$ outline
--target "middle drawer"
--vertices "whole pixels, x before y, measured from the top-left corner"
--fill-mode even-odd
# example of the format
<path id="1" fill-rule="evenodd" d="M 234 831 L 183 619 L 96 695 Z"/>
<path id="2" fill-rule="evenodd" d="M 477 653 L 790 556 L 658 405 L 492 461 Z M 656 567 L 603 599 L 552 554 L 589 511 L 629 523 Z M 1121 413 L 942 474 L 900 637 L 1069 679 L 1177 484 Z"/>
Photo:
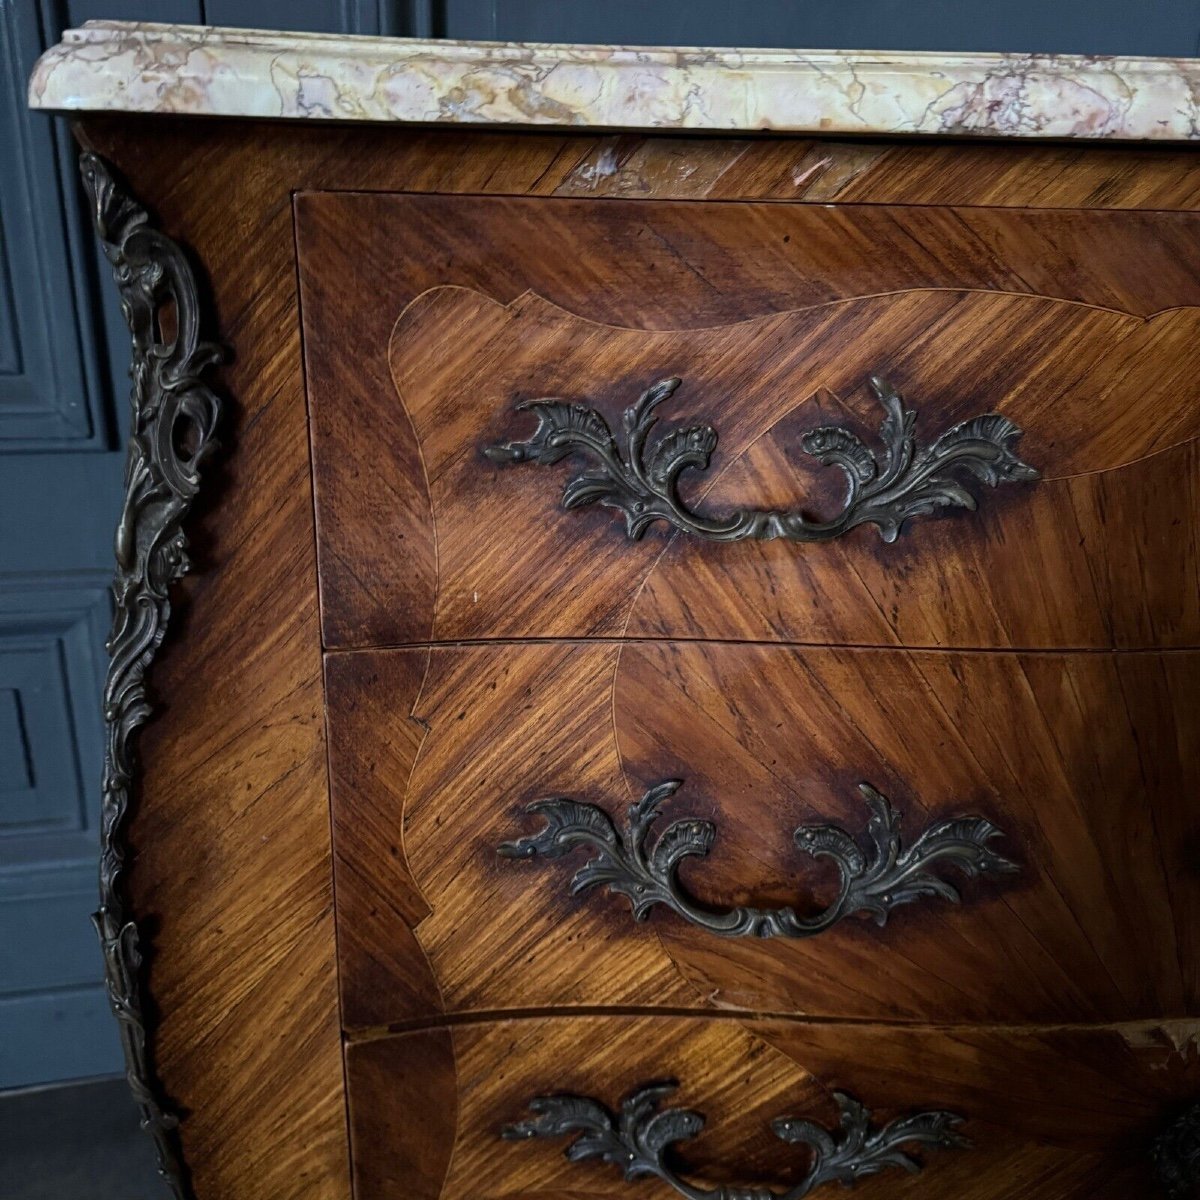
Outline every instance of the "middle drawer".
<path id="1" fill-rule="evenodd" d="M 343 1015 L 348 1028 L 400 1026 L 446 1013 L 626 1006 L 934 1021 L 1103 1022 L 1195 1014 L 1200 990 L 1200 878 L 1189 863 L 1200 827 L 1188 799 L 1197 795 L 1200 676 L 1196 652 L 1089 654 L 877 650 L 637 641 L 620 643 L 494 644 L 330 653 L 326 671 Z"/>

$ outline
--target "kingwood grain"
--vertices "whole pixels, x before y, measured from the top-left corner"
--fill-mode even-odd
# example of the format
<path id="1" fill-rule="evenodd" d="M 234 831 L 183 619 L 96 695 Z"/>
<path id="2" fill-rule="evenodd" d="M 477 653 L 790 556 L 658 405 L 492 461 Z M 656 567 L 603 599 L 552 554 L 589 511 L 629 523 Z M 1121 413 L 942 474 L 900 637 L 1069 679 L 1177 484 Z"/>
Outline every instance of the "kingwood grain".
<path id="1" fill-rule="evenodd" d="M 340 1200 L 350 1195 L 334 961 L 322 691 L 310 490 L 287 182 L 266 165 L 245 173 L 232 155 L 191 153 L 187 138 L 157 140 L 117 126 L 95 127 L 84 135 L 128 176 L 133 193 L 159 214 L 161 227 L 192 250 L 208 275 L 220 339 L 235 350 L 219 381 L 232 409 L 219 435 L 227 450 L 207 478 L 193 560 L 200 577 L 181 592 L 180 621 L 151 675 L 151 689 L 161 706 L 143 739 L 144 778 L 132 836 L 138 854 L 131 875 L 135 911 L 152 933 L 149 969 L 154 1057 L 168 1097 L 184 1118 L 180 1137 L 198 1200 L 252 1197 Z"/>
<path id="2" fill-rule="evenodd" d="M 487 645 L 330 654 L 327 669 L 344 1020 L 352 1029 L 480 1010 L 632 1005 L 908 1020 L 1098 1022 L 1196 1014 L 1200 993 L 1196 932 L 1200 887 L 1192 862 L 1200 676 L 1195 655 L 967 654 L 645 642 L 622 645 Z M 963 881 L 961 907 L 928 900 L 896 910 L 885 930 L 853 918 L 810 940 L 720 939 L 660 909 L 645 923 L 634 923 L 626 899 L 598 890 L 571 897 L 570 877 L 589 855 L 528 862 L 497 858 L 497 845 L 539 827 L 523 810 L 530 801 L 560 795 L 600 805 L 622 826 L 628 803 L 665 778 L 686 781 L 663 816 L 713 820 L 718 839 L 710 856 L 684 864 L 684 883 L 705 904 L 820 907 L 833 896 L 836 873 L 795 850 L 791 833 L 800 825 L 833 822 L 861 834 L 869 815 L 855 785 L 868 780 L 897 804 L 909 840 L 935 819 L 972 813 L 987 816 L 1007 834 L 995 847 L 1023 866 L 1017 878 Z"/>
<path id="3" fill-rule="evenodd" d="M 118 166 L 168 234 L 192 246 L 211 279 L 221 334 L 236 354 L 221 380 L 232 401 L 223 437 L 229 448 L 193 541 L 198 574 L 181 589 L 180 615 L 151 680 L 161 706 L 143 741 L 145 784 L 134 826 L 136 906 L 153 931 L 151 982 L 158 1010 L 153 1046 L 165 1088 L 186 1115 L 181 1134 L 199 1200 L 257 1197 L 345 1200 L 349 1191 L 341 1054 L 339 1045 L 313 531 L 292 213 L 294 192 L 323 190 L 797 200 L 1105 209 L 1194 209 L 1200 200 L 1200 160 L 1185 151 L 1029 146 L 529 135 L 335 127 L 315 129 L 280 123 L 89 117 L 79 127 L 84 139 Z M 370 292 L 404 249 L 409 286 L 334 334 L 347 414 L 365 397 L 392 394 L 385 345 L 398 310 L 424 288 L 450 281 L 481 287 L 481 272 L 434 240 L 399 246 L 370 226 L 341 231 L 355 264 L 351 291 Z M 431 539 L 393 540 L 348 610 L 344 627 L 355 641 L 367 635 L 378 612 L 409 605 L 419 618 L 433 563 Z M 365 410 L 336 433 L 365 472 L 410 455 L 413 442 L 391 425 L 374 429 Z M 1149 270 L 1105 284 L 1129 311 L 1146 280 L 1180 278 L 1165 252 Z M 377 500 L 380 516 L 426 511 L 421 492 L 399 488 L 394 474 Z M 1046 276 L 1091 275 L 1083 242 L 1067 264 L 1056 263 Z M 677 270 L 688 303 L 715 290 Z M 716 303 L 737 312 L 736 289 Z"/>
<path id="4" fill-rule="evenodd" d="M 1194 215 L 445 198 L 315 194 L 299 197 L 298 216 L 314 446 L 325 641 L 332 646 L 501 637 L 652 636 L 940 646 L 1150 647 L 1200 645 L 1200 501 L 1197 462 L 1200 290 L 1183 247 L 1200 234 Z M 514 404 L 544 395 L 595 406 L 619 432 L 621 410 L 656 380 L 678 374 L 684 384 L 660 410 L 663 430 L 712 422 L 721 437 L 709 471 L 684 473 L 682 490 L 692 506 L 718 515 L 746 505 L 833 514 L 841 506 L 845 478 L 801 452 L 802 434 L 822 424 L 846 425 L 874 446 L 882 412 L 865 385 L 872 372 L 885 376 L 919 413 L 917 437 L 926 446 L 960 420 L 998 410 L 1025 429 L 1019 452 L 1044 473 L 1039 484 L 980 491 L 980 511 L 916 520 L 892 547 L 866 527 L 829 544 L 751 543 L 717 546 L 658 527 L 632 545 L 612 510 L 562 511 L 562 484 L 594 465 L 578 457 L 552 467 L 496 468 L 481 456 L 485 445 L 529 435 L 534 421 Z M 391 381 L 375 365 L 387 354 Z"/>
<path id="5" fill-rule="evenodd" d="M 562 1155 L 568 1140 L 510 1143 L 497 1137 L 502 1124 L 525 1118 L 527 1101 L 540 1094 L 574 1092 L 614 1104 L 638 1084 L 674 1076 L 682 1086 L 669 1103 L 697 1109 L 708 1118 L 701 1136 L 680 1148 L 687 1176 L 707 1186 L 796 1183 L 808 1162 L 803 1151 L 785 1146 L 770 1133 L 769 1122 L 782 1115 L 836 1122 L 832 1090 L 848 1091 L 870 1106 L 881 1121 L 918 1108 L 945 1108 L 968 1117 L 962 1129 L 974 1143 L 970 1150 L 930 1153 L 920 1177 L 893 1171 L 859 1183 L 854 1196 L 877 1200 L 911 1196 L 923 1200 L 1006 1200 L 1017 1195 L 1047 1200 L 1149 1200 L 1156 1195 L 1146 1157 L 1153 1131 L 1200 1083 L 1196 1064 L 1165 1046 L 1144 1046 L 1114 1030 L 938 1029 L 646 1018 L 564 1017 L 534 1021 L 503 1021 L 350 1044 L 347 1057 L 358 1200 L 382 1200 L 402 1194 L 415 1200 L 531 1200 L 535 1197 L 628 1197 L 667 1200 L 676 1193 L 653 1179 L 627 1184 L 613 1167 L 597 1162 L 570 1164 Z"/>

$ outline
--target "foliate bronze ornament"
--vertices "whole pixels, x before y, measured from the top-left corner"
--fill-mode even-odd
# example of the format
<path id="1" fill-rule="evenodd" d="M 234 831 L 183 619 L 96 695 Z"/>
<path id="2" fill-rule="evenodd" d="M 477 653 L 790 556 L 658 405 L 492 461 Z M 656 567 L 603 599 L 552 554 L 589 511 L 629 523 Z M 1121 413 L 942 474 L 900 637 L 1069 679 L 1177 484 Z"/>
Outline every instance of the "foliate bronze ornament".
<path id="1" fill-rule="evenodd" d="M 155 1142 L 159 1173 L 179 1200 L 188 1195 L 187 1177 L 175 1134 L 178 1118 L 167 1110 L 156 1082 L 147 1038 L 145 989 L 138 929 L 125 893 L 126 835 L 137 765 L 135 735 L 152 712 L 145 680 L 171 618 L 170 587 L 188 570 L 187 541 L 181 526 L 199 490 L 201 466 L 214 450 L 220 403 L 202 376 L 223 357 L 218 345 L 201 339 L 202 313 L 195 276 L 180 246 L 148 224 L 148 214 L 123 189 L 108 166 L 93 153 L 82 154 L 80 167 L 97 234 L 112 269 L 131 336 L 132 420 L 126 460 L 124 501 L 115 536 L 114 619 L 107 646 L 110 656 L 103 701 L 107 734 L 100 834 L 100 908 L 93 918 L 104 952 L 108 998 L 120 1028 L 128 1080 L 141 1114 L 141 1124 Z"/>
<path id="2" fill-rule="evenodd" d="M 848 427 L 826 426 L 812 430 L 800 440 L 804 451 L 826 465 L 838 465 L 849 481 L 842 511 L 826 522 L 807 517 L 802 510 L 738 509 L 722 517 L 693 512 L 679 494 L 679 478 L 687 468 L 707 469 L 719 436 L 710 424 L 672 430 L 648 448 L 648 437 L 658 418 L 656 409 L 680 387 L 680 378 L 667 378 L 648 388 L 622 416 L 626 444 L 623 452 L 603 415 L 588 405 L 549 398 L 529 400 L 516 408 L 534 412 L 538 425 L 529 439 L 487 446 L 485 456 L 498 465 L 529 463 L 551 465 L 576 452 L 594 461 L 599 471 L 573 476 L 564 487 L 562 503 L 568 510 L 596 503 L 622 511 L 629 539 L 638 539 L 658 520 L 687 534 L 718 542 L 781 539 L 799 542 L 829 541 L 865 523 L 877 526 L 885 543 L 895 541 L 907 519 L 949 508 L 975 509 L 978 501 L 956 476 L 969 476 L 990 486 L 1037 479 L 1038 471 L 1018 457 L 1013 447 L 1023 431 L 1008 418 L 994 412 L 956 424 L 927 447 L 918 446 L 914 434 L 916 412 L 906 407 L 900 395 L 880 377 L 870 376 L 868 384 L 887 413 L 881 425 L 882 457 L 870 449 Z"/>
<path id="3" fill-rule="evenodd" d="M 1152 1154 L 1157 1179 L 1169 1200 L 1196 1200 L 1200 1195 L 1200 1104 L 1195 1104 L 1184 1111 L 1154 1140 Z"/>
<path id="4" fill-rule="evenodd" d="M 801 825 L 792 836 L 797 848 L 814 857 L 832 859 L 841 874 L 838 895 L 823 911 L 803 917 L 792 907 L 769 909 L 741 906 L 719 912 L 692 900 L 679 882 L 678 869 L 685 857 L 706 857 L 716 840 L 716 827 L 711 821 L 688 818 L 669 823 L 651 847 L 649 834 L 665 803 L 682 784 L 670 779 L 651 788 L 629 808 L 625 829 L 619 832 L 607 812 L 593 804 L 558 797 L 536 801 L 525 810 L 543 818 L 545 825 L 533 835 L 500 845 L 497 853 L 509 859 L 559 858 L 584 845 L 598 852 L 572 878 L 571 895 L 602 885 L 628 898 L 636 920 L 644 920 L 656 905 L 663 905 L 694 925 L 718 936 L 803 939 L 821 933 L 849 915 L 868 914 L 882 927 L 894 908 L 931 896 L 959 902 L 958 888 L 933 872 L 936 866 L 954 867 L 968 876 L 1016 873 L 1018 866 L 990 849 L 988 844 L 1001 833 L 990 821 L 978 816 L 959 816 L 932 822 L 907 849 L 902 845 L 899 815 L 886 798 L 867 783 L 858 785 L 869 810 L 864 846 L 845 830 L 835 825 Z"/>
<path id="5" fill-rule="evenodd" d="M 659 1109 L 659 1102 L 678 1087 L 674 1080 L 640 1086 L 622 1101 L 619 1115 L 594 1099 L 573 1095 L 544 1095 L 529 1102 L 534 1118 L 503 1128 L 502 1137 L 512 1140 L 580 1135 L 566 1148 L 565 1155 L 573 1163 L 595 1158 L 621 1169 L 627 1182 L 653 1176 L 690 1200 L 800 1200 L 825 1183 L 838 1182 L 846 1187 L 893 1166 L 916 1174 L 922 1164 L 905 1151 L 904 1146 L 931 1149 L 966 1148 L 971 1144 L 956 1130 L 963 1118 L 944 1111 L 924 1111 L 896 1119 L 882 1126 L 872 1126 L 870 1112 L 854 1098 L 839 1092 L 833 1093 L 841 1114 L 838 1128 L 831 1130 L 809 1120 L 786 1117 L 772 1121 L 772 1130 L 784 1143 L 804 1147 L 809 1155 L 807 1171 L 799 1183 L 780 1191 L 765 1186 L 705 1188 L 688 1182 L 666 1160 L 670 1148 L 701 1133 L 706 1118 L 690 1109 Z"/>

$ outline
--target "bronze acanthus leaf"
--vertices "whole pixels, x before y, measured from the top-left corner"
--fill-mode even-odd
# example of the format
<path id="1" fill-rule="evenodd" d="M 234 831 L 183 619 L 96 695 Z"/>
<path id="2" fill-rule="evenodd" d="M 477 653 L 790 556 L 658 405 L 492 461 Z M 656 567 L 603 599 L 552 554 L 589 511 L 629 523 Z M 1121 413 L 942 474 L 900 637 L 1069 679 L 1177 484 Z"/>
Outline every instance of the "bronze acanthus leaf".
<path id="1" fill-rule="evenodd" d="M 137 771 L 135 736 L 152 712 L 145 679 L 170 622 L 170 588 L 189 568 L 183 523 L 200 488 L 200 468 L 213 451 L 221 404 L 202 376 L 224 356 L 216 343 L 202 339 L 202 309 L 195 275 L 181 247 L 149 224 L 148 214 L 123 188 L 110 168 L 96 154 L 84 152 L 79 163 L 98 236 L 116 282 L 131 337 L 131 431 L 126 456 L 124 498 L 115 538 L 114 619 L 107 646 L 110 657 L 102 705 L 108 738 L 103 770 L 100 839 L 100 907 L 93 919 L 103 947 L 109 1001 L 119 1025 L 129 1083 L 141 1114 L 141 1125 L 154 1141 L 160 1174 L 178 1200 L 190 1192 L 175 1130 L 179 1121 L 163 1102 L 149 1050 L 139 931 L 124 888 L 127 827 Z"/>
<path id="2" fill-rule="evenodd" d="M 814 857 L 832 859 L 841 875 L 838 893 L 826 908 L 811 915 L 801 915 L 792 906 L 770 909 L 742 906 L 717 911 L 689 897 L 678 878 L 678 867 L 686 857 L 706 857 L 716 840 L 715 824 L 691 817 L 669 823 L 651 846 L 650 832 L 664 804 L 682 784 L 670 779 L 651 788 L 629 808 L 625 830 L 619 831 L 604 808 L 562 797 L 535 801 L 526 810 L 543 818 L 544 826 L 532 835 L 500 845 L 498 853 L 507 859 L 560 858 L 582 845 L 596 852 L 572 877 L 572 895 L 601 885 L 628 898 L 636 920 L 643 920 L 660 904 L 694 925 L 718 936 L 801 939 L 819 934 L 851 914 L 868 914 L 882 927 L 893 909 L 924 898 L 961 899 L 957 888 L 934 871 L 941 866 L 955 868 L 967 876 L 1014 874 L 1019 868 L 988 845 L 1001 831 L 979 815 L 956 816 L 934 821 L 906 848 L 901 840 L 899 815 L 885 797 L 868 784 L 859 785 L 869 812 L 864 845 L 845 830 L 833 824 L 800 826 L 792 836 L 797 848 Z"/>
<path id="3" fill-rule="evenodd" d="M 841 512 L 825 522 L 808 517 L 799 507 L 785 511 L 741 507 L 721 516 L 692 511 L 679 493 L 679 478 L 686 469 L 706 470 L 719 435 L 710 424 L 674 429 L 648 447 L 658 408 L 682 383 L 678 378 L 667 378 L 649 387 L 623 415 L 625 446 L 623 451 L 602 413 L 587 405 L 551 398 L 529 400 L 516 407 L 534 412 L 538 424 L 529 439 L 486 446 L 484 456 L 499 466 L 527 463 L 551 465 L 576 452 L 593 461 L 595 470 L 569 478 L 561 501 L 567 510 L 597 503 L 623 512 L 628 538 L 639 539 L 654 522 L 661 521 L 686 534 L 717 542 L 782 539 L 797 542 L 830 541 L 861 525 L 874 524 L 885 542 L 895 541 L 907 519 L 951 508 L 975 509 L 978 501 L 960 480 L 964 476 L 992 486 L 1038 478 L 1038 471 L 1018 457 L 1013 446 L 1023 431 L 1007 417 L 994 412 L 955 424 L 928 446 L 918 445 L 914 433 L 916 414 L 887 382 L 871 375 L 869 385 L 886 412 L 881 427 L 882 455 L 868 448 L 850 428 L 826 425 L 803 436 L 802 449 L 825 465 L 837 465 L 847 477 L 848 491 Z"/>
<path id="4" fill-rule="evenodd" d="M 573 1163 L 595 1158 L 621 1170 L 626 1182 L 653 1176 L 689 1200 L 801 1200 L 818 1187 L 835 1181 L 847 1186 L 892 1167 L 916 1173 L 922 1165 L 903 1148 L 948 1149 L 971 1145 L 957 1130 L 963 1118 L 947 1111 L 929 1110 L 899 1117 L 882 1126 L 872 1125 L 870 1112 L 852 1096 L 834 1092 L 841 1119 L 834 1130 L 809 1120 L 787 1117 L 774 1120 L 771 1127 L 777 1138 L 807 1151 L 809 1166 L 799 1182 L 780 1191 L 767 1186 L 699 1186 L 685 1179 L 667 1158 L 671 1148 L 700 1134 L 706 1121 L 700 1113 L 684 1109 L 659 1109 L 659 1103 L 679 1086 L 673 1080 L 642 1085 L 623 1100 L 618 1114 L 593 1098 L 567 1094 L 540 1096 L 529 1102 L 535 1117 L 503 1128 L 501 1136 L 510 1141 L 577 1135 L 564 1154 Z"/>

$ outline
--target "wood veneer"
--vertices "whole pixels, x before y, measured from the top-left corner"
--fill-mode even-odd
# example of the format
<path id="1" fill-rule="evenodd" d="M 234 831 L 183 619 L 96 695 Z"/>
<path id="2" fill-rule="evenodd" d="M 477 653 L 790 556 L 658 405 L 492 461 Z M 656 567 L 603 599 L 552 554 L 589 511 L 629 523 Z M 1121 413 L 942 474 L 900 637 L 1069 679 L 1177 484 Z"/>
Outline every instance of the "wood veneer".
<path id="1" fill-rule="evenodd" d="M 1200 998 L 1195 922 L 1200 886 L 1191 858 L 1198 825 L 1183 798 L 1196 793 L 1200 672 L 1195 655 L 1027 655 L 815 649 L 652 642 L 480 646 L 331 654 L 327 677 L 344 1020 L 351 1027 L 393 1026 L 453 1013 L 596 1005 L 739 1010 L 881 1020 L 1099 1022 L 1197 1014 Z M 811 939 L 720 939 L 660 907 L 643 924 L 633 920 L 627 899 L 599 889 L 572 897 L 569 880 L 590 856 L 586 847 L 561 860 L 510 861 L 496 856 L 497 846 L 541 825 L 523 807 L 543 797 L 565 796 L 599 805 L 622 827 L 627 806 L 649 787 L 671 778 L 685 780 L 660 820 L 695 817 L 715 822 L 718 839 L 709 857 L 686 862 L 681 875 L 695 897 L 718 910 L 743 903 L 816 910 L 832 899 L 838 875 L 795 849 L 791 834 L 799 825 L 831 822 L 862 836 L 869 814 L 855 785 L 868 780 L 898 805 L 909 842 L 934 819 L 978 812 L 1007 834 L 995 848 L 1020 864 L 1020 875 L 963 881 L 961 906 L 928 899 L 893 911 L 886 929 L 852 918 Z"/>
<path id="2" fill-rule="evenodd" d="M 1183 150 L 758 139 L 610 137 L 294 126 L 288 124 L 89 117 L 78 126 L 82 138 L 116 164 L 168 233 L 191 246 L 210 279 L 220 331 L 236 354 L 220 380 L 233 405 L 223 439 L 229 447 L 193 541 L 198 574 L 183 588 L 180 616 L 151 681 L 161 706 L 143 741 L 144 785 L 135 827 L 134 899 L 153 932 L 150 981 L 157 1009 L 153 1051 L 165 1089 L 185 1115 L 181 1135 L 197 1197 L 349 1197 L 349 1178 L 336 980 L 316 572 L 293 220 L 293 194 L 316 190 L 793 201 L 1105 210 L 1193 210 L 1200 201 L 1200 161 Z M 397 313 L 423 289 L 450 281 L 505 298 L 473 265 L 458 267 L 427 251 L 406 257 L 407 283 L 332 339 L 325 362 L 353 366 L 340 377 L 347 412 L 367 398 L 394 394 L 384 348 Z M 391 543 L 381 602 L 369 577 L 338 627 L 332 610 L 324 618 L 335 639 L 369 642 L 383 615 L 425 595 L 433 563 L 430 543 Z M 1099 1159 L 1079 1167 L 1031 1154 L 1020 1161 L 1051 1195 L 1137 1195 L 1130 1173 Z M 379 289 L 399 250 L 366 225 L 344 232 L 356 248 L 357 290 Z M 382 432 L 367 421 L 346 421 L 335 434 L 365 472 L 403 455 L 403 439 L 380 456 Z M 1161 253 L 1151 269 L 1122 273 L 1098 301 L 1144 315 L 1127 297 L 1158 275 L 1183 288 L 1180 270 Z M 1094 245 L 1084 240 L 1032 281 L 1043 291 L 1086 270 Z M 715 293 L 710 282 L 679 269 L 673 304 Z M 377 513 L 391 520 L 420 495 L 380 492 Z M 743 320 L 735 288 L 713 300 Z M 952 1169 L 975 1175 L 966 1155 Z"/>
<path id="3" fill-rule="evenodd" d="M 1200 644 L 1197 437 L 1200 419 L 1190 384 L 1200 368 L 1200 285 L 1182 245 L 1200 235 L 1200 218 L 1188 213 L 1135 214 L 856 206 L 828 207 L 318 194 L 298 198 L 325 640 L 331 647 L 501 637 L 641 636 L 974 647 L 1162 647 Z M 980 487 L 980 510 L 917 520 L 894 546 L 863 527 L 828 545 L 750 542 L 715 547 L 658 526 L 633 546 L 611 510 L 562 511 L 562 484 L 590 464 L 500 469 L 482 458 L 483 447 L 530 433 L 532 416 L 513 412 L 516 402 L 547 395 L 596 406 L 619 431 L 621 410 L 658 379 L 678 374 L 684 383 L 659 411 L 663 430 L 712 422 L 720 436 L 712 467 L 682 476 L 691 505 L 718 514 L 746 505 L 837 512 L 845 478 L 800 450 L 802 434 L 825 423 L 847 426 L 873 445 L 882 414 L 865 383 L 881 374 L 917 408 L 920 445 L 967 418 L 998 410 L 1025 430 L 1018 450 L 1043 473 L 1038 486 Z M 382 356 L 387 337 L 391 387 L 359 365 Z M 444 262 L 439 284 L 409 301 L 433 261 Z"/>
<path id="4" fill-rule="evenodd" d="M 894 1170 L 860 1182 L 853 1195 L 870 1199 L 1001 1200 L 1017 1195 L 1059 1200 L 1149 1200 L 1156 1195 L 1145 1161 L 1153 1131 L 1198 1085 L 1196 1061 L 1184 1065 L 1167 1045 L 1148 1044 L 1140 1026 L 1103 1030 L 913 1027 L 665 1018 L 560 1017 L 463 1025 L 350 1044 L 348 1052 L 352 1135 L 361 1169 L 356 1178 L 359 1200 L 384 1200 L 400 1194 L 419 1200 L 532 1200 L 536 1197 L 668 1199 L 676 1194 L 654 1179 L 625 1184 L 615 1168 L 598 1162 L 570 1163 L 562 1155 L 569 1139 L 510 1144 L 497 1135 L 504 1124 L 524 1118 L 530 1097 L 567 1091 L 595 1097 L 612 1107 L 636 1085 L 671 1075 L 682 1085 L 667 1103 L 697 1109 L 708 1118 L 701 1136 L 679 1149 L 689 1177 L 707 1185 L 795 1184 L 808 1163 L 805 1153 L 774 1138 L 769 1123 L 778 1116 L 805 1116 L 829 1124 L 837 1121 L 831 1091 L 848 1090 L 883 1119 L 926 1106 L 971 1114 L 961 1129 L 974 1142 L 970 1150 L 930 1152 L 917 1177 Z"/>

